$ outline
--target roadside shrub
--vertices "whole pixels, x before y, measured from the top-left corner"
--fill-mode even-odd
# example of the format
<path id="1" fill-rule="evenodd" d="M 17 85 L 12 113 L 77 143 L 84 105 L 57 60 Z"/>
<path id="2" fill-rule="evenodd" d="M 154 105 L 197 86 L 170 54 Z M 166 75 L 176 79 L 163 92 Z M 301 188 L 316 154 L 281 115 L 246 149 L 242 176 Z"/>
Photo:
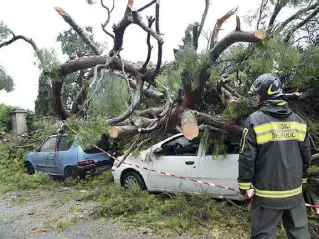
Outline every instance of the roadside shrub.
<path id="1" fill-rule="evenodd" d="M 7 142 L 1 143 L 0 146 L 0 162 L 1 166 L 0 171 L 0 191 L 23 190 L 34 189 L 36 188 L 49 189 L 57 186 L 57 183 L 51 180 L 49 176 L 45 174 L 37 172 L 33 175 L 28 175 L 25 171 L 24 165 L 24 161 L 28 153 L 39 146 L 40 143 L 47 137 L 56 131 L 56 127 L 49 124 L 44 121 L 40 122 L 35 122 L 33 127 L 37 127 L 35 133 L 26 137 L 10 135 L 6 138 Z"/>
<path id="2" fill-rule="evenodd" d="M 0 104 L 0 131 L 3 132 L 1 131 L 7 132 L 11 131 L 11 119 L 10 112 L 14 107 L 3 104 Z"/>

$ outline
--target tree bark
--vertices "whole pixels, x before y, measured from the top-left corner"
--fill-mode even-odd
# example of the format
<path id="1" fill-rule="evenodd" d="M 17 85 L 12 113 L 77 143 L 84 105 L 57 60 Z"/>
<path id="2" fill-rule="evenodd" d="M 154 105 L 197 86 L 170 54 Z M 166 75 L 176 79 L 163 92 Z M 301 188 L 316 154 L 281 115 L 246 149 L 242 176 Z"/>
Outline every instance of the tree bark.
<path id="1" fill-rule="evenodd" d="M 212 61 L 215 62 L 222 53 L 225 50 L 234 43 L 239 42 L 260 43 L 263 38 L 264 40 L 265 36 L 265 32 L 262 30 L 256 30 L 255 32 L 251 33 L 250 32 L 234 31 L 230 33 L 217 43 L 213 48 L 210 53 Z"/>
<path id="2" fill-rule="evenodd" d="M 134 122 L 134 125 L 129 125 L 113 126 L 109 129 L 109 133 L 110 137 L 115 138 L 119 138 L 127 136 L 130 136 L 141 132 L 140 128 L 145 128 L 156 121 L 156 119 L 150 119 L 142 117 L 140 118 Z"/>
<path id="3" fill-rule="evenodd" d="M 223 129 L 229 133 L 234 135 L 235 136 L 241 136 L 243 128 L 234 124 L 233 122 L 226 122 L 223 116 L 213 116 L 203 113 L 196 111 L 194 111 L 194 113 L 197 119 L 200 124 L 209 125 L 218 128 Z"/>
<path id="4" fill-rule="evenodd" d="M 62 84 L 62 80 L 57 81 L 55 79 L 52 85 L 53 102 L 53 107 L 55 111 L 60 117 L 63 120 L 65 120 L 71 116 L 71 114 L 64 106 L 61 95 L 63 83 Z"/>

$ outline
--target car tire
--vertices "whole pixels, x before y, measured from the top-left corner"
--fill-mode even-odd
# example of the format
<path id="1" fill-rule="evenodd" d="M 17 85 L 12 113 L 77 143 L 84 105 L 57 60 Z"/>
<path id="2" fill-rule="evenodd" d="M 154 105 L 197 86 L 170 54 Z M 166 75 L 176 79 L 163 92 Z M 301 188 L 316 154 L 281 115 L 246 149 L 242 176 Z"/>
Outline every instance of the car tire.
<path id="1" fill-rule="evenodd" d="M 30 175 L 33 175 L 35 173 L 35 169 L 34 168 L 30 162 L 26 162 L 25 165 L 26 172 Z"/>
<path id="2" fill-rule="evenodd" d="M 143 179 L 141 175 L 140 176 L 137 172 L 131 171 L 129 172 L 127 172 L 123 177 L 122 186 L 123 186 L 125 190 L 130 190 L 133 184 L 138 184 L 139 186 L 142 190 L 146 190 L 146 187 Z"/>
<path id="3" fill-rule="evenodd" d="M 72 178 L 76 178 L 78 176 L 78 172 L 77 171 L 74 167 L 70 166 L 67 166 L 64 170 L 64 178 L 68 178 L 66 179 Z"/>

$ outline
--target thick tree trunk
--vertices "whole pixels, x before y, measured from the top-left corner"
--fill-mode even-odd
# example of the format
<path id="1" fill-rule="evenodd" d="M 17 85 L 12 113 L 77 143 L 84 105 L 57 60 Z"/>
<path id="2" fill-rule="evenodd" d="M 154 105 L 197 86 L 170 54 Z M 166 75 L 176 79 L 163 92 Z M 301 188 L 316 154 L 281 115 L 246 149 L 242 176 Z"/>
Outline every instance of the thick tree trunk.
<path id="1" fill-rule="evenodd" d="M 61 95 L 62 89 L 63 84 L 61 80 L 59 81 L 55 80 L 53 86 L 52 84 L 53 102 L 52 100 L 53 107 L 55 111 L 60 117 L 63 120 L 65 120 L 71 116 L 70 112 L 65 108 L 63 103 Z"/>

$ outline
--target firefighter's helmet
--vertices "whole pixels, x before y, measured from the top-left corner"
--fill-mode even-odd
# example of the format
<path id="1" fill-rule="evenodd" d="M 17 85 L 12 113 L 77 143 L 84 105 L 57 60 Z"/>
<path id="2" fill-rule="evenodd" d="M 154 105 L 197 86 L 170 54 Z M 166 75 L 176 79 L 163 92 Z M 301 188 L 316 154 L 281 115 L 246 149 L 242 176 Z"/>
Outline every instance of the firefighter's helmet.
<path id="1" fill-rule="evenodd" d="M 262 101 L 269 100 L 273 100 L 278 98 L 284 95 L 282 89 L 281 81 L 279 77 L 277 75 L 271 73 L 267 73 L 260 75 L 254 82 L 249 91 L 249 93 L 260 95 L 260 100 Z"/>

